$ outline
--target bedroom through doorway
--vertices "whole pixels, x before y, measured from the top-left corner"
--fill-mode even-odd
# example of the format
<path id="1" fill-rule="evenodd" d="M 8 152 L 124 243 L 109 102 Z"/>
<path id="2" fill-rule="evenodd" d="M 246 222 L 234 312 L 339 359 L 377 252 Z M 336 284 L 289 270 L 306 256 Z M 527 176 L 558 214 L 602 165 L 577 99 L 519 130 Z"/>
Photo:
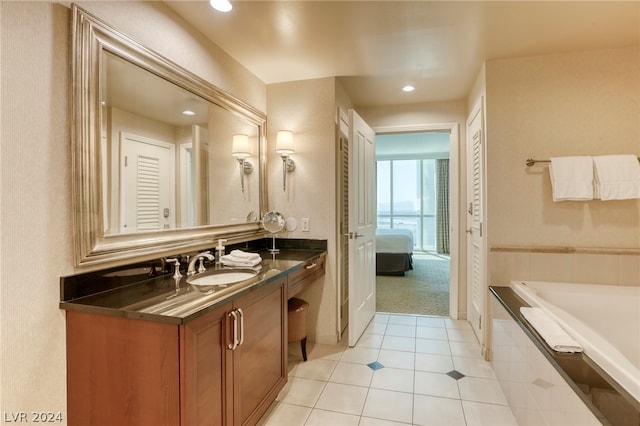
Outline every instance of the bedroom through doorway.
<path id="1" fill-rule="evenodd" d="M 450 250 L 449 231 L 450 227 L 449 184 L 450 131 L 421 131 L 420 132 L 386 133 L 376 135 L 377 219 L 376 248 L 376 311 L 384 313 L 399 313 L 444 316 L 450 316 Z"/>

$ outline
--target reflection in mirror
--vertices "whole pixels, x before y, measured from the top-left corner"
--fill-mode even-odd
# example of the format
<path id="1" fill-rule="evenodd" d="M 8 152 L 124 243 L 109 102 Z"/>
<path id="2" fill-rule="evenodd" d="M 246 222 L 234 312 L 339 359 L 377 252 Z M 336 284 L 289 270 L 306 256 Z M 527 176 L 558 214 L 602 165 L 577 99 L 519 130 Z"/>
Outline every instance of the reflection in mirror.
<path id="1" fill-rule="evenodd" d="M 265 115 L 259 111 L 120 33 L 74 4 L 72 8 L 72 95 L 73 118 L 72 137 L 74 225 L 76 264 L 81 266 L 107 262 L 119 264 L 204 248 L 220 237 L 237 242 L 264 235 L 257 218 L 266 210 Z M 234 135 L 247 135 L 242 158 L 256 169 L 239 177 L 237 156 L 233 149 Z"/>
<path id="2" fill-rule="evenodd" d="M 226 110 L 143 69 L 108 51 L 103 51 L 101 79 L 101 139 L 103 207 L 105 235 L 208 225 L 236 223 L 243 220 L 249 212 L 259 210 L 258 173 L 241 176 L 241 186 L 229 184 L 237 174 L 232 156 L 232 145 L 235 135 L 242 134 L 248 137 L 244 150 L 245 161 L 258 153 L 258 126 L 246 121 Z"/>

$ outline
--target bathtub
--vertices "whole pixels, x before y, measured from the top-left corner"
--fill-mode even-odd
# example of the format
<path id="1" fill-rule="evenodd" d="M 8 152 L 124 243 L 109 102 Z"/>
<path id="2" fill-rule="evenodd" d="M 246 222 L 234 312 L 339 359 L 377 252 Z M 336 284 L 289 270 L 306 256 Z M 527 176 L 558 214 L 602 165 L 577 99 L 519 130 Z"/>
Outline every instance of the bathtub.
<path id="1" fill-rule="evenodd" d="M 640 287 L 584 284 L 575 284 L 529 281 L 512 281 L 511 286 L 515 293 L 531 306 L 542 308 L 568 333 L 584 348 L 584 353 L 609 375 L 637 401 L 640 402 Z"/>

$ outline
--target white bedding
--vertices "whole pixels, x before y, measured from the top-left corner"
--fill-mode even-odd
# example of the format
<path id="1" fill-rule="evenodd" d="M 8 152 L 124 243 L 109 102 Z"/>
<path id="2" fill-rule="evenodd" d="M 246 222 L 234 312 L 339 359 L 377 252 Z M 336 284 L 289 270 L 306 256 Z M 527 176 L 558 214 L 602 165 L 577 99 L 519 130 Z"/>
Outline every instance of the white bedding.
<path id="1" fill-rule="evenodd" d="M 406 253 L 411 254 L 413 251 L 413 235 L 411 231 L 402 229 L 376 229 L 376 253 Z"/>

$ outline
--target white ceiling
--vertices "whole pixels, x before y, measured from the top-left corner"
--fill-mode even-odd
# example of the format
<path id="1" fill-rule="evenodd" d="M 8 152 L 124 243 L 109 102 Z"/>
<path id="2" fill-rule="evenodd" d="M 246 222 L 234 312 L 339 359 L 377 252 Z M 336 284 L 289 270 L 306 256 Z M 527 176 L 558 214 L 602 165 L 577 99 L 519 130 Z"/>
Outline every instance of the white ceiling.
<path id="1" fill-rule="evenodd" d="M 484 60 L 638 45 L 640 45 L 640 1 L 418 1 L 254 1 L 232 0 L 233 10 L 226 14 L 214 11 L 206 1 L 168 1 L 167 5 L 267 84 L 335 76 L 339 77 L 356 106 L 384 105 L 466 99 Z M 416 85 L 416 91 L 408 94 L 400 90 L 407 82 Z"/>

